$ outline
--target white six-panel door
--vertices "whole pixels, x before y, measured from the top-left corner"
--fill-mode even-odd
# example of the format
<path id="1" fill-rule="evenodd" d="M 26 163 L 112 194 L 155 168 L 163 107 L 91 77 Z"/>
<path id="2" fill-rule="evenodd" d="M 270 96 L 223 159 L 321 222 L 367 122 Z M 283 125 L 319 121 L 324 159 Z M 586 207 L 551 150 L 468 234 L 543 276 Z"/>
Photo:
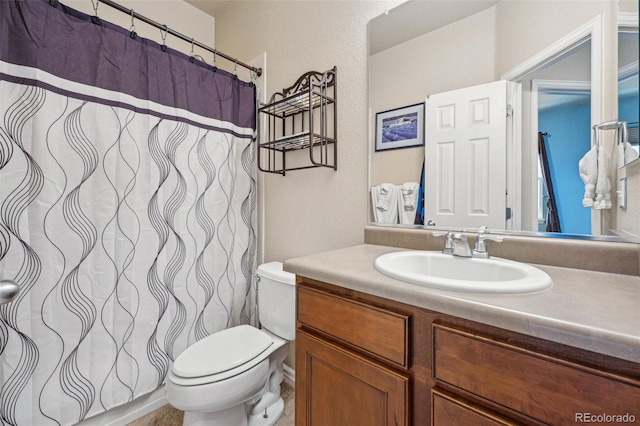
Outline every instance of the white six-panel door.
<path id="1" fill-rule="evenodd" d="M 505 229 L 506 216 L 506 80 L 490 83 L 433 95 L 427 97 L 425 117 L 426 126 L 425 137 L 425 223 L 431 220 L 438 226 L 470 227 L 476 228 L 484 225 L 493 229 Z"/>

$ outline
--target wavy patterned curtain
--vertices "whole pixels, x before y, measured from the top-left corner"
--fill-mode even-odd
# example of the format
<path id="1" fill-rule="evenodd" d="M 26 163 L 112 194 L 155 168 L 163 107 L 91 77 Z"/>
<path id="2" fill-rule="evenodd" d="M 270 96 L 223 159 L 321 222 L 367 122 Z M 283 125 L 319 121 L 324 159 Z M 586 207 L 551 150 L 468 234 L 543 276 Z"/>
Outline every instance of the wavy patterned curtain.
<path id="1" fill-rule="evenodd" d="M 0 278 L 16 280 L 22 290 L 14 301 L 0 307 L 0 411 L 3 425 L 69 425 L 134 399 L 161 386 L 173 359 L 189 345 L 211 333 L 237 324 L 255 322 L 253 282 L 256 259 L 256 190 L 254 145 L 255 97 L 253 85 L 205 65 L 148 40 L 129 37 L 128 31 L 105 22 L 94 24 L 89 17 L 71 9 L 40 0 L 0 0 Z"/>

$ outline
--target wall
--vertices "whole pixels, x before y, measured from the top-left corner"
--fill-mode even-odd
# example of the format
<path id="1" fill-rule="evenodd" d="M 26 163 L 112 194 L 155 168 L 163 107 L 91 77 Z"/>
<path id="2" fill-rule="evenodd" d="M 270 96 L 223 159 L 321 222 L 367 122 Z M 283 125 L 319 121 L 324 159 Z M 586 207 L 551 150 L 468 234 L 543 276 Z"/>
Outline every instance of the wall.
<path id="1" fill-rule="evenodd" d="M 261 174 L 259 183 L 264 190 L 264 261 L 280 260 L 362 243 L 363 239 L 363 228 L 366 223 L 367 150 L 368 144 L 367 121 L 367 22 L 399 2 L 309 1 L 240 1 L 231 3 L 216 16 L 216 32 L 217 48 L 241 58 L 253 58 L 266 51 L 267 63 L 266 81 L 268 96 L 293 84 L 300 75 L 310 70 L 325 71 L 336 65 L 338 70 L 338 130 L 338 170 L 314 169 L 291 172 L 285 176 Z"/>
<path id="2" fill-rule="evenodd" d="M 462 87 L 490 82 L 494 80 L 495 6 L 477 14 L 371 56 L 369 79 L 371 134 L 375 135 L 376 113 L 425 101 L 427 95 L 443 92 Z M 400 184 L 410 181 L 419 181 L 424 157 L 424 147 L 375 152 L 375 144 L 371 148 L 370 183 L 375 186 L 386 182 Z"/>

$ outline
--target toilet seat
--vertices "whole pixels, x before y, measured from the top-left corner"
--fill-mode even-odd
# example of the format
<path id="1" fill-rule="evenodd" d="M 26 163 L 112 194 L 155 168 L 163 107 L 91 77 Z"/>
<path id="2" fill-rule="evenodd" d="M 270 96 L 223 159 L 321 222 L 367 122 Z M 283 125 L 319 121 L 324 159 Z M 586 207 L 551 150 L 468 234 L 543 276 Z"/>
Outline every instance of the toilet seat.
<path id="1" fill-rule="evenodd" d="M 199 385 L 224 380 L 249 370 L 266 358 L 272 352 L 268 349 L 274 345 L 272 337 L 257 328 L 247 325 L 242 325 L 215 333 L 195 343 L 179 355 L 172 366 L 169 376 L 169 380 L 178 385 L 187 386 Z"/>

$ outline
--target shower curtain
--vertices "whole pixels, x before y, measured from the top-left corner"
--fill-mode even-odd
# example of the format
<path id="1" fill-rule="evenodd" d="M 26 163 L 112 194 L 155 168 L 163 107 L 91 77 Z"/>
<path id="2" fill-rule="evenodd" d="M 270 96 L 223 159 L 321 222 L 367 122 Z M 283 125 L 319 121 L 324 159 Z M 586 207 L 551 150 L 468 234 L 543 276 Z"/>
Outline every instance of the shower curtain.
<path id="1" fill-rule="evenodd" d="M 2 0 L 0 8 L 0 279 L 14 279 L 22 289 L 16 299 L 0 308 L 0 412 L 3 425 L 69 425 L 132 400 L 161 386 L 173 361 L 187 346 L 214 332 L 237 324 L 256 322 L 253 282 L 256 259 L 256 168 L 254 150 L 255 98 L 254 85 L 136 35 L 102 20 L 95 24 L 90 17 L 52 1 L 34 0 Z"/>

